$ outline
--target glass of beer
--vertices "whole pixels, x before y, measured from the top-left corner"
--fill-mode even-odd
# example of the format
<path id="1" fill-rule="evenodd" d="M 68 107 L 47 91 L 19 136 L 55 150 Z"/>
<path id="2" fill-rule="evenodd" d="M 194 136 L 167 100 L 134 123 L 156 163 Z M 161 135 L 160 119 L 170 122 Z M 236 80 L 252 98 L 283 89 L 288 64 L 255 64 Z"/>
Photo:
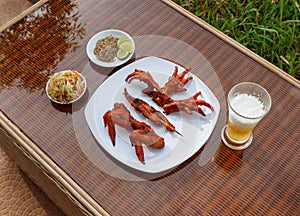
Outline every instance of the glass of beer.
<path id="1" fill-rule="evenodd" d="M 228 124 L 223 128 L 222 135 L 222 139 L 225 145 L 226 145 L 232 149 L 239 150 L 247 148 L 251 143 L 253 139 L 253 135 L 252 131 L 260 120 L 268 113 L 271 107 L 271 98 L 268 92 L 261 86 L 257 84 L 249 82 L 243 82 L 236 85 L 229 91 L 227 99 L 228 101 L 228 107 L 229 111 L 228 116 Z"/>

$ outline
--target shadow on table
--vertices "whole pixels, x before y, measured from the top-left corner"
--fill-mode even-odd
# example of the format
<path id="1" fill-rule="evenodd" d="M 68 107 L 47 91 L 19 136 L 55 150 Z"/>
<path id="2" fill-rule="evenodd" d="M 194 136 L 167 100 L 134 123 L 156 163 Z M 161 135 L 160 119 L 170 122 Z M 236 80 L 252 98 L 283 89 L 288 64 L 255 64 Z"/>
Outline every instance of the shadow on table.
<path id="1" fill-rule="evenodd" d="M 72 114 L 72 113 L 80 110 L 85 106 L 89 99 L 89 95 L 90 95 L 88 88 L 82 98 L 79 99 L 79 100 L 72 104 L 59 104 L 52 101 L 51 102 L 52 106 L 57 110 L 60 112 L 62 112 L 68 114 Z"/>
<path id="2" fill-rule="evenodd" d="M 216 163 L 219 167 L 228 172 L 230 172 L 234 171 L 238 169 L 242 166 L 243 162 L 243 150 L 233 150 L 229 148 L 223 143 L 222 143 L 217 151 L 214 156 L 212 160 L 212 161 Z"/>

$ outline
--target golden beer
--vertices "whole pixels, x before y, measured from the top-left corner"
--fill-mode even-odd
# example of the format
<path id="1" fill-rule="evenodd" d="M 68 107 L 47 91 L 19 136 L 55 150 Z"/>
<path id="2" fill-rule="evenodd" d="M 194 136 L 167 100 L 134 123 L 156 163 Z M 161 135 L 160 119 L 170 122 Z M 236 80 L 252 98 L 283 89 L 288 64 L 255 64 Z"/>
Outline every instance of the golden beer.
<path id="1" fill-rule="evenodd" d="M 256 97 L 252 95 L 246 94 L 239 94 L 232 98 L 229 105 L 230 106 L 229 111 L 229 118 L 228 125 L 226 131 L 226 135 L 229 140 L 235 143 L 246 143 L 249 138 L 255 126 L 259 121 L 264 114 L 263 103 Z"/>
<path id="2" fill-rule="evenodd" d="M 228 99 L 228 124 L 223 128 L 222 133 L 222 139 L 225 145 L 232 149 L 241 150 L 247 148 L 251 143 L 253 139 L 252 131 L 260 120 L 268 113 L 271 107 L 271 98 L 268 92 L 264 88 L 257 84 L 249 82 L 243 82 L 236 85 L 229 91 L 227 99 Z"/>
<path id="3" fill-rule="evenodd" d="M 228 124 L 226 132 L 227 138 L 229 138 L 232 142 L 239 143 L 243 143 L 248 140 L 251 134 L 254 127 L 247 129 L 240 128 L 235 126 L 229 121 Z"/>

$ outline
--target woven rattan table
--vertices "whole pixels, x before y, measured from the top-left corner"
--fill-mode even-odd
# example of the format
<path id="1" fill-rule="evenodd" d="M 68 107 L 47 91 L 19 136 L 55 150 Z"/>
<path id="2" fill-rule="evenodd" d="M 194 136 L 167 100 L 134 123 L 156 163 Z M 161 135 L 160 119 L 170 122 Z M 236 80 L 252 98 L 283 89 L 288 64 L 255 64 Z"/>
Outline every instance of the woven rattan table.
<path id="1" fill-rule="evenodd" d="M 300 162 L 299 119 L 300 101 L 299 82 L 290 77 L 280 70 L 176 5 L 170 1 L 148 0 L 80 0 L 76 1 L 47 1 L 11 26 L 2 30 L 0 38 L 0 99 L 1 147 L 38 186 L 68 215 L 92 214 L 131 215 L 300 215 L 300 193 L 299 168 Z M 106 29 L 120 29 L 130 34 L 136 42 L 136 49 L 134 57 L 130 63 L 148 56 L 156 56 L 192 68 L 192 72 L 202 80 L 215 94 L 221 106 L 219 117 L 214 130 L 204 146 L 188 159 L 171 171 L 160 175 L 139 172 L 120 163 L 108 154 L 93 137 L 86 122 L 84 113 L 85 107 L 94 92 L 103 81 L 122 67 L 112 68 L 102 68 L 91 63 L 86 54 L 86 46 L 89 39 L 96 33 Z M 229 149 L 222 143 L 220 134 L 227 117 L 226 94 L 233 85 L 244 81 L 255 82 L 265 87 L 272 97 L 273 106 L 270 112 L 255 130 L 253 143 L 245 151 L 234 151 Z M 76 69 L 86 76 L 88 89 L 84 97 L 75 104 L 61 106 L 50 102 L 45 93 L 45 85 L 50 74 L 65 69 Z"/>

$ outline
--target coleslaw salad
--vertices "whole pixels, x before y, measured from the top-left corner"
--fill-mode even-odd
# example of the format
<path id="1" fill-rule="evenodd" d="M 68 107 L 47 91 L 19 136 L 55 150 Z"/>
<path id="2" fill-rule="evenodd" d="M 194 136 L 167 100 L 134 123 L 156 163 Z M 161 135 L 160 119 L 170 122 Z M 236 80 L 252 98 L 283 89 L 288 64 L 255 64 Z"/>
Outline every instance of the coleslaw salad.
<path id="1" fill-rule="evenodd" d="M 63 104 L 67 104 L 72 103 L 78 100 L 84 93 L 86 89 L 86 81 L 85 79 L 78 71 L 74 70 L 64 70 L 66 71 L 57 72 L 51 76 L 47 83 L 46 88 L 46 92 L 49 98 L 53 101 L 57 103 Z"/>

